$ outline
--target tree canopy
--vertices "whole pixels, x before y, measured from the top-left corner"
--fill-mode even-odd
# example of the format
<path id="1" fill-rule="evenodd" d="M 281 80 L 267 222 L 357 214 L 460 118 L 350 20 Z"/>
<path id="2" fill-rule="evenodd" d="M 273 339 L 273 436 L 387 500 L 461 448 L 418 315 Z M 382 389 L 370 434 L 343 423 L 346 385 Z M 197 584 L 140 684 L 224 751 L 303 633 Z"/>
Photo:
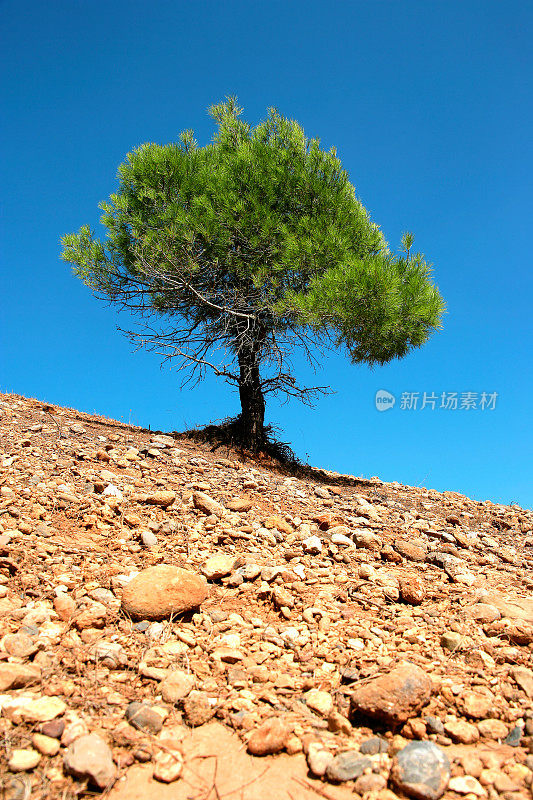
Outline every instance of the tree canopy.
<path id="1" fill-rule="evenodd" d="M 192 131 L 181 133 L 178 142 L 164 145 L 146 144 L 129 153 L 118 171 L 119 189 L 100 205 L 106 238 L 101 242 L 87 225 L 63 238 L 63 258 L 74 265 L 74 272 L 99 296 L 140 315 L 141 327 L 129 335 L 168 358 L 177 359 L 189 378 L 201 379 L 209 368 L 239 389 L 241 403 L 240 426 L 242 444 L 257 450 L 264 440 L 265 395 L 275 391 L 310 402 L 324 387 L 300 387 L 293 374 L 291 355 L 301 348 L 312 362 L 318 362 L 321 347 L 343 348 L 353 363 L 383 364 L 422 345 L 439 326 L 444 306 L 423 254 L 412 252 L 412 235 L 404 235 L 401 252 L 395 255 L 359 200 L 334 149 L 324 151 L 318 139 L 308 139 L 300 125 L 270 108 L 266 119 L 254 127 L 244 121 L 234 97 L 209 109 L 217 127 L 212 142 L 199 148 Z"/>

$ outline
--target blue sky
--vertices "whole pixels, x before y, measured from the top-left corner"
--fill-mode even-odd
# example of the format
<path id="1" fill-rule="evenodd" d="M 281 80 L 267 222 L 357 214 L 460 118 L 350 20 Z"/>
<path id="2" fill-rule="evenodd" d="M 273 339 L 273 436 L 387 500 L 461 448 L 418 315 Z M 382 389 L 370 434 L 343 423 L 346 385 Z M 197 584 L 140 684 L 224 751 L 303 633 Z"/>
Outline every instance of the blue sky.
<path id="1" fill-rule="evenodd" d="M 0 3 L 2 123 L 2 180 L 0 389 L 156 428 L 178 430 L 225 417 L 238 411 L 238 399 L 225 384 L 212 378 L 194 390 L 180 391 L 177 371 L 161 370 L 156 355 L 135 352 L 115 328 L 129 321 L 96 300 L 60 259 L 59 236 L 99 219 L 97 204 L 116 189 L 116 169 L 128 151 L 143 142 L 172 142 L 184 128 L 193 128 L 201 145 L 209 140 L 214 129 L 205 108 L 229 94 L 237 94 L 249 121 L 257 122 L 271 104 L 301 123 L 308 134 L 336 147 L 358 194 L 394 248 L 404 230 L 414 231 L 417 245 L 434 265 L 435 278 L 448 306 L 443 329 L 421 350 L 379 369 L 354 368 L 342 354 L 329 356 L 317 378 L 336 389 L 312 410 L 295 403 L 270 403 L 267 415 L 299 455 L 313 464 L 349 473 L 462 492 L 476 498 L 532 506 L 531 246 L 533 5 L 515 0 L 354 0 L 350 2 L 217 0 L 191 2 L 71 0 L 36 2 L 5 0 Z M 402 392 L 459 392 L 498 392 L 495 409 L 420 409 L 401 409 Z M 379 388 L 394 393 L 398 402 L 386 413 L 376 411 L 374 397 Z M 298 377 L 307 378 L 307 366 L 297 361 Z"/>

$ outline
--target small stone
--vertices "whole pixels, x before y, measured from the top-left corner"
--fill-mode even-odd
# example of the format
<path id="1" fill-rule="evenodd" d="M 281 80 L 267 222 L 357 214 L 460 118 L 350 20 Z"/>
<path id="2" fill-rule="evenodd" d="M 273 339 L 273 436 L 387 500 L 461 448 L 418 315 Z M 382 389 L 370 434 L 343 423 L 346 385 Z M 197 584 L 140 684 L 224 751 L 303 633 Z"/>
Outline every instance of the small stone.
<path id="1" fill-rule="evenodd" d="M 522 739 L 523 733 L 523 728 L 519 725 L 517 725 L 509 732 L 504 741 L 504 745 L 505 744 L 512 747 L 519 747 Z"/>
<path id="2" fill-rule="evenodd" d="M 122 608 L 131 616 L 143 619 L 162 619 L 173 614 L 178 614 L 196 608 L 206 599 L 208 591 L 205 579 L 194 573 L 177 567 L 163 564 L 145 569 L 132 579 L 124 588 L 122 599 Z"/>
<path id="3" fill-rule="evenodd" d="M 119 643 L 102 640 L 97 642 L 90 648 L 89 659 L 94 662 L 109 669 L 118 669 L 128 664 L 128 658 L 124 649 Z"/>
<path id="4" fill-rule="evenodd" d="M 20 633 L 8 634 L 2 640 L 2 647 L 9 655 L 21 658 L 26 658 L 36 653 L 38 649 L 38 647 L 33 639 L 24 633 L 18 632 Z"/>
<path id="5" fill-rule="evenodd" d="M 400 580 L 400 596 L 403 602 L 413 605 L 420 605 L 426 597 L 426 589 L 424 581 L 417 577 L 411 575 L 411 577 Z"/>
<path id="6" fill-rule="evenodd" d="M 276 717 L 268 719 L 259 726 L 252 734 L 247 744 L 248 752 L 257 756 L 261 756 L 280 752 L 284 747 L 290 735 L 291 731 L 287 724 L 283 720 Z"/>
<path id="7" fill-rule="evenodd" d="M 340 752 L 328 765 L 326 771 L 326 775 L 330 780 L 338 782 L 343 782 L 357 779 L 368 768 L 372 768 L 372 761 L 364 756 L 361 756 L 360 752 L 355 750 Z"/>
<path id="8" fill-rule="evenodd" d="M 288 755 L 293 755 L 301 753 L 303 749 L 302 743 L 299 737 L 294 734 L 290 734 L 285 744 L 285 749 Z"/>
<path id="9" fill-rule="evenodd" d="M 214 716 L 216 709 L 211 703 L 208 695 L 201 691 L 194 690 L 183 700 L 183 712 L 188 725 L 192 727 L 197 727 L 206 723 Z"/>
<path id="10" fill-rule="evenodd" d="M 186 697 L 190 693 L 194 686 L 195 682 L 194 676 L 181 671 L 177 670 L 169 673 L 160 684 L 160 690 L 163 700 L 168 703 L 175 704 Z"/>
<path id="11" fill-rule="evenodd" d="M 329 765 L 333 760 L 334 756 L 331 752 L 327 750 L 321 742 L 311 742 L 308 747 L 307 754 L 307 764 L 311 773 L 317 777 L 322 777 L 324 776 Z"/>
<path id="12" fill-rule="evenodd" d="M 328 717 L 328 729 L 333 732 L 338 732 L 346 735 L 350 735 L 352 731 L 352 726 L 349 720 L 344 716 L 335 710 L 332 710 Z"/>
<path id="13" fill-rule="evenodd" d="M 416 741 L 409 744 L 397 753 L 393 760 L 390 777 L 393 786 L 410 796 L 420 800 L 438 800 L 445 792 L 449 782 L 451 773 L 450 764 L 447 756 L 437 745 L 426 741 L 420 742 Z"/>
<path id="14" fill-rule="evenodd" d="M 254 581 L 261 573 L 261 567 L 256 564 L 247 564 L 240 568 L 239 567 L 239 572 L 242 576 L 245 581 Z"/>
<path id="15" fill-rule="evenodd" d="M 476 743 L 480 737 L 479 729 L 474 725 L 463 720 L 448 721 L 444 725 L 445 733 L 454 741 L 463 744 L 471 744 Z"/>
<path id="16" fill-rule="evenodd" d="M 13 689 L 22 688 L 29 685 L 39 683 L 41 679 L 41 671 L 39 667 L 32 665 L 25 665 L 5 662 L 0 664 L 0 693 Z"/>
<path id="17" fill-rule="evenodd" d="M 222 554 L 211 556 L 207 561 L 202 569 L 203 575 L 209 580 L 218 580 L 223 577 L 230 574 L 233 568 L 235 561 L 235 557 Z"/>
<path id="18" fill-rule="evenodd" d="M 54 608 L 60 619 L 67 622 L 73 615 L 76 609 L 76 603 L 72 597 L 64 592 L 61 592 L 54 600 Z"/>
<path id="19" fill-rule="evenodd" d="M 383 720 L 391 724 L 405 723 L 409 718 L 416 715 L 430 700 L 432 689 L 431 680 L 421 668 L 415 665 L 410 664 L 395 668 L 386 675 L 371 679 L 365 684 L 356 688 L 351 695 L 351 707 L 353 712 L 358 712 L 374 718 Z"/>
<path id="20" fill-rule="evenodd" d="M 32 792 L 32 778 L 30 775 L 19 773 L 19 774 L 2 777 L 2 800 L 28 800 Z"/>
<path id="21" fill-rule="evenodd" d="M 466 775 L 470 775 L 476 778 L 479 778 L 484 768 L 483 763 L 479 757 L 474 753 L 468 752 L 463 756 L 461 756 L 460 762 Z"/>
<path id="22" fill-rule="evenodd" d="M 89 730 L 86 722 L 78 717 L 75 717 L 66 723 L 61 739 L 61 744 L 66 747 L 67 747 L 71 744 L 78 738 L 89 734 Z"/>
<path id="23" fill-rule="evenodd" d="M 382 774 L 370 773 L 361 775 L 355 782 L 354 787 L 354 792 L 362 796 L 363 795 L 369 792 L 379 792 L 385 789 L 387 784 L 387 780 Z"/>
<path id="24" fill-rule="evenodd" d="M 43 755 L 54 756 L 59 752 L 60 747 L 60 743 L 57 738 L 50 737 L 36 732 L 32 737 L 32 742 L 37 751 Z"/>
<path id="25" fill-rule="evenodd" d="M 140 535 L 142 543 L 145 547 L 150 548 L 157 546 L 158 541 L 157 538 L 153 532 L 149 530 L 142 530 Z"/>
<path id="26" fill-rule="evenodd" d="M 240 513 L 248 511 L 252 508 L 252 501 L 247 498 L 235 498 L 226 503 L 226 508 L 231 511 L 239 512 Z"/>
<path id="27" fill-rule="evenodd" d="M 462 699 L 462 709 L 467 716 L 474 719 L 484 719 L 488 717 L 493 705 L 493 697 L 475 692 L 467 692 Z"/>
<path id="28" fill-rule="evenodd" d="M 424 716 L 423 719 L 426 725 L 427 732 L 431 734 L 444 735 L 444 726 L 442 722 L 438 717 L 430 716 Z"/>
<path id="29" fill-rule="evenodd" d="M 96 602 L 93 603 L 83 610 L 73 618 L 73 624 L 79 631 L 89 628 L 100 628 L 104 626 L 107 613 L 106 607 L 100 603 Z"/>
<path id="30" fill-rule="evenodd" d="M 473 619 L 480 623 L 490 623 L 500 619 L 501 615 L 500 611 L 495 606 L 484 603 L 478 603 L 468 608 L 469 613 Z"/>
<path id="31" fill-rule="evenodd" d="M 356 667 L 350 666 L 345 666 L 340 669 L 341 681 L 342 684 L 347 684 L 352 683 L 358 680 L 360 675 L 359 671 Z"/>
<path id="32" fill-rule="evenodd" d="M 76 739 L 66 750 L 64 756 L 64 762 L 65 770 L 79 778 L 87 779 L 101 789 L 111 786 L 115 780 L 117 772 L 113 760 L 110 748 L 102 738 L 95 734 L 87 734 Z"/>
<path id="33" fill-rule="evenodd" d="M 14 749 L 11 753 L 8 763 L 9 768 L 12 772 L 27 771 L 33 770 L 39 763 L 41 759 L 41 754 L 32 749 Z"/>
<path id="34" fill-rule="evenodd" d="M 3 705 L 3 712 L 5 716 L 18 723 L 19 721 L 36 722 L 46 722 L 54 719 L 64 713 L 67 707 L 64 701 L 58 697 L 54 696 L 43 696 L 36 699 L 20 697 L 14 698 L 11 703 Z"/>
<path id="35" fill-rule="evenodd" d="M 149 504 L 156 505 L 160 507 L 165 509 L 174 503 L 176 498 L 176 494 L 172 491 L 156 491 L 146 496 L 145 502 Z"/>
<path id="36" fill-rule="evenodd" d="M 310 689 L 304 696 L 306 705 L 322 717 L 328 717 L 333 708 L 333 697 L 327 692 L 316 689 Z"/>
<path id="37" fill-rule="evenodd" d="M 245 654 L 235 648 L 229 647 L 219 647 L 212 652 L 212 659 L 219 660 L 225 663 L 234 664 L 244 660 Z"/>
<path id="38" fill-rule="evenodd" d="M 381 549 L 380 556 L 382 560 L 397 564 L 402 562 L 402 558 L 400 554 L 395 551 L 389 543 Z"/>
<path id="39" fill-rule="evenodd" d="M 279 609 L 284 607 L 289 609 L 294 607 L 295 603 L 295 599 L 284 587 L 280 586 L 276 586 L 271 594 L 275 604 Z"/>
<path id="40" fill-rule="evenodd" d="M 427 738 L 426 724 L 421 718 L 410 718 L 405 724 L 402 729 L 401 733 L 405 738 L 412 739 L 422 740 Z"/>
<path id="41" fill-rule="evenodd" d="M 469 794 L 471 793 L 479 797 L 484 797 L 487 793 L 486 791 L 476 778 L 468 775 L 464 776 L 458 776 L 450 779 L 448 789 L 459 794 Z"/>
<path id="42" fill-rule="evenodd" d="M 226 514 L 226 510 L 223 506 L 208 495 L 200 491 L 195 491 L 193 494 L 193 505 L 207 515 L 213 515 L 220 518 L 224 517 Z"/>
<path id="43" fill-rule="evenodd" d="M 396 540 L 394 543 L 395 550 L 404 558 L 417 562 L 424 562 L 426 558 L 426 550 L 422 547 L 415 544 L 409 541 L 403 540 Z"/>
<path id="44" fill-rule="evenodd" d="M 459 648 L 463 640 L 463 636 L 456 632 L 450 631 L 442 634 L 440 640 L 440 644 L 442 648 L 453 652 Z"/>
<path id="45" fill-rule="evenodd" d="M 502 772 L 497 772 L 494 777 L 493 785 L 497 792 L 501 794 L 505 792 L 514 792 L 520 790 L 520 786 L 509 776 Z"/>
<path id="46" fill-rule="evenodd" d="M 387 753 L 389 749 L 389 743 L 384 739 L 380 737 L 373 737 L 362 742 L 359 748 L 360 752 L 366 755 L 375 755 L 379 753 Z"/>
<path id="47" fill-rule="evenodd" d="M 302 541 L 302 545 L 304 552 L 313 555 L 319 555 L 322 551 L 322 542 L 318 536 L 313 535 L 307 538 Z"/>
<path id="48" fill-rule="evenodd" d="M 41 733 L 48 737 L 60 739 L 65 729 L 65 721 L 62 719 L 55 719 L 48 722 L 43 723 L 40 728 Z"/>
<path id="49" fill-rule="evenodd" d="M 341 533 L 332 533 L 331 538 L 332 543 L 338 546 L 345 547 L 353 547 L 354 543 L 349 537 Z"/>
<path id="50" fill-rule="evenodd" d="M 173 782 L 179 778 L 183 769 L 183 755 L 177 749 L 170 752 L 159 752 L 154 759 L 154 770 L 153 775 L 155 779 L 165 783 L 169 783 Z"/>
<path id="51" fill-rule="evenodd" d="M 370 531 L 359 530 L 361 531 L 354 531 L 353 535 L 353 539 L 358 548 L 362 548 L 376 552 L 382 549 L 383 543 L 381 539 L 375 534 Z"/>
<path id="52" fill-rule="evenodd" d="M 524 666 L 515 666 L 509 672 L 517 684 L 525 693 L 528 697 L 533 699 L 533 671 Z"/>
<path id="53" fill-rule="evenodd" d="M 138 702 L 131 702 L 126 709 L 126 717 L 132 726 L 140 730 L 154 734 L 160 733 L 163 725 L 163 718 L 159 713 L 146 704 Z"/>

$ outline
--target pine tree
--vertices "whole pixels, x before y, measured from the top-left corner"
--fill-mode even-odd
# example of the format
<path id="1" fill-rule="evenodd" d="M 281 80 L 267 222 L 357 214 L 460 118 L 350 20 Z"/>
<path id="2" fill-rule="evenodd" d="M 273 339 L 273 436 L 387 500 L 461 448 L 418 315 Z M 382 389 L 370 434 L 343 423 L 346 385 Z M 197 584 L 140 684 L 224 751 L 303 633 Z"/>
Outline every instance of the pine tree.
<path id="1" fill-rule="evenodd" d="M 411 254 L 413 236 L 405 234 L 401 253 L 393 254 L 378 226 L 370 220 L 334 150 L 324 151 L 317 139 L 307 139 L 300 125 L 271 108 L 265 120 L 254 127 L 245 122 L 234 97 L 208 110 L 217 124 L 212 143 L 199 148 L 191 131 L 182 132 L 178 142 L 165 145 L 145 144 L 127 155 L 118 172 L 119 190 L 100 206 L 107 240 L 97 240 L 88 225 L 62 239 L 64 259 L 74 265 L 74 273 L 100 297 L 140 315 L 141 331 L 129 331 L 130 337 L 178 362 L 189 380 L 201 380 L 209 368 L 239 390 L 241 409 L 237 426 L 242 446 L 258 451 L 265 442 L 265 395 L 277 392 L 309 402 L 328 387 L 303 387 L 296 382 L 290 358 L 299 348 L 316 364 L 327 347 L 344 348 L 353 363 L 383 364 L 425 343 L 432 332 L 439 328 L 444 305 L 422 253 Z"/>

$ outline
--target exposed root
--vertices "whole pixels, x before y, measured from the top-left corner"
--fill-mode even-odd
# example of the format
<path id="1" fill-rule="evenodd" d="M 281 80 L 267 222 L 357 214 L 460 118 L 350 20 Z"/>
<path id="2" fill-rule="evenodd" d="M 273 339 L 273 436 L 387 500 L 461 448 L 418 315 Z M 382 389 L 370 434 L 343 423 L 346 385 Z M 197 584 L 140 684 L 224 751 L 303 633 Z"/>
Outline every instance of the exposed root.
<path id="1" fill-rule="evenodd" d="M 274 459 L 280 466 L 297 469 L 303 466 L 287 443 L 282 442 L 277 439 L 278 429 L 271 425 L 265 426 L 263 430 L 263 435 L 257 446 L 252 449 L 246 445 L 247 439 L 245 426 L 243 424 L 241 416 L 228 418 L 217 424 L 211 424 L 204 427 L 183 432 L 179 435 L 186 438 L 211 445 L 213 450 L 223 446 L 235 450 L 244 456 L 248 456 L 263 459 Z"/>

